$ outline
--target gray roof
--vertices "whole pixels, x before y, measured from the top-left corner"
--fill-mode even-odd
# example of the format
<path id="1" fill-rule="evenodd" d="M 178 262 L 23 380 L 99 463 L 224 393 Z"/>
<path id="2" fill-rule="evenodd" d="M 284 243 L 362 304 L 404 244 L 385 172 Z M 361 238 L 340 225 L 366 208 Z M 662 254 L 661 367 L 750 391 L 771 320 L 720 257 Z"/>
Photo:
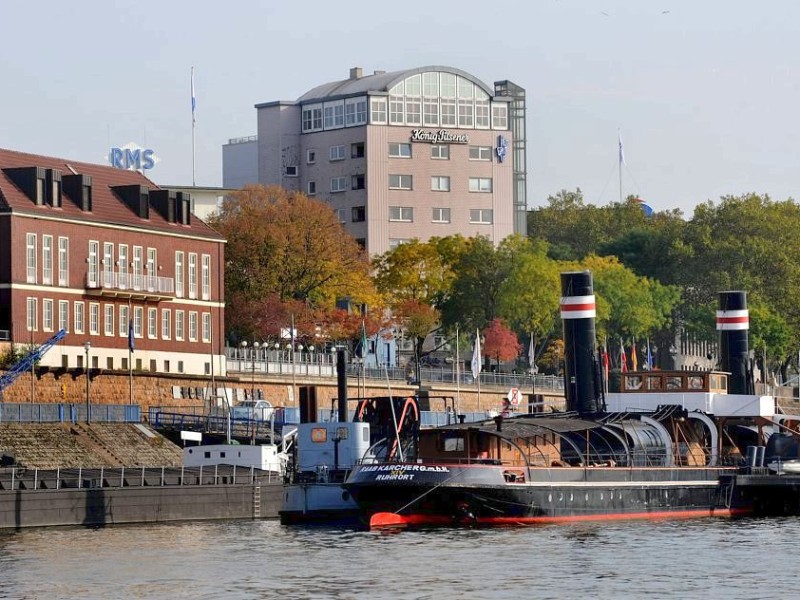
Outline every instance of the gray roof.
<path id="1" fill-rule="evenodd" d="M 412 75 L 425 72 L 437 71 L 453 73 L 471 81 L 482 89 L 490 96 L 494 96 L 494 90 L 476 77 L 459 69 L 445 66 L 427 66 L 423 67 L 363 76 L 357 79 L 347 79 L 326 83 L 313 88 L 298 98 L 297 103 L 306 103 L 319 100 L 328 100 L 341 97 L 357 95 L 371 92 L 386 93 L 399 82 Z"/>

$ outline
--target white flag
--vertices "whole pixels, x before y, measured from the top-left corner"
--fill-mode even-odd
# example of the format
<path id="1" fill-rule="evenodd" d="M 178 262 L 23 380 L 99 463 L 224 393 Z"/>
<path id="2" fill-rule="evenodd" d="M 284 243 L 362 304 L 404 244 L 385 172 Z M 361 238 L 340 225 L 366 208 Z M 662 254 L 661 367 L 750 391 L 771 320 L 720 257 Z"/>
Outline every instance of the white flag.
<path id="1" fill-rule="evenodd" d="M 618 138 L 619 158 L 619 162 L 622 166 L 626 164 L 624 154 L 623 148 L 623 144 L 621 138 L 621 132 L 618 132 Z"/>
<path id="2" fill-rule="evenodd" d="M 529 367 L 533 370 L 535 363 L 535 354 L 534 337 L 531 332 L 531 337 L 528 351 L 529 357 Z"/>
<path id="3" fill-rule="evenodd" d="M 474 378 L 478 380 L 481 370 L 482 362 L 481 355 L 481 351 L 479 330 L 476 330 L 476 337 L 471 364 L 471 371 Z"/>
<path id="4" fill-rule="evenodd" d="M 194 67 L 191 67 L 191 101 L 192 123 L 194 127 L 196 120 L 195 114 L 196 112 L 196 98 L 195 94 L 194 73 Z"/>

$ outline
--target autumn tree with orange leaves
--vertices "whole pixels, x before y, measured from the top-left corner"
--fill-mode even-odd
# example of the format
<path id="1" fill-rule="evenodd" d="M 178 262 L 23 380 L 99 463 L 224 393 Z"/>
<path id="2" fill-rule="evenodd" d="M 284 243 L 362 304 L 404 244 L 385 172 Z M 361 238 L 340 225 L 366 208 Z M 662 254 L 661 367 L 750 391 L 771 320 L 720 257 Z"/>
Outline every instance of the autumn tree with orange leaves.
<path id="1" fill-rule="evenodd" d="M 516 359 L 522 350 L 522 347 L 517 338 L 516 334 L 504 324 L 501 320 L 496 318 L 491 321 L 484 333 L 485 338 L 481 349 L 483 356 L 494 358 L 498 364 Z"/>

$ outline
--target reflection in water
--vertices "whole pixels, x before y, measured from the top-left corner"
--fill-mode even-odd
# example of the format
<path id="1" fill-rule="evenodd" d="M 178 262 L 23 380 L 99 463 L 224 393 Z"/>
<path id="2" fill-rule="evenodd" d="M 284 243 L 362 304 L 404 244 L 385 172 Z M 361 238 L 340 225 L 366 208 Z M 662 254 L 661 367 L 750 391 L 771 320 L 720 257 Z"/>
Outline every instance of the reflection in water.
<path id="1" fill-rule="evenodd" d="M 417 598 L 421 599 L 478 598 L 652 597 L 657 598 L 782 598 L 792 584 L 792 569 L 769 569 L 765 556 L 790 564 L 800 532 L 800 519 L 727 521 L 721 520 L 646 522 L 488 530 L 439 530 L 390 534 L 326 528 L 289 528 L 272 521 L 237 521 L 84 528 L 35 529 L 0 533 L 0 598 L 273 598 Z"/>

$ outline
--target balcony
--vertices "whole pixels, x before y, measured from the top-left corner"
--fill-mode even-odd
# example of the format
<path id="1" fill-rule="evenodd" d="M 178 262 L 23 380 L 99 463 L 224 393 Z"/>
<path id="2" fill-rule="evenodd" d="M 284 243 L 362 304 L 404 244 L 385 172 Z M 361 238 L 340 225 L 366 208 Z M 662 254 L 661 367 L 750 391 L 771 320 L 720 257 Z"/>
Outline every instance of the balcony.
<path id="1" fill-rule="evenodd" d="M 175 292 L 174 278 L 145 275 L 137 275 L 121 272 L 109 272 L 103 271 L 96 274 L 88 273 L 86 277 L 86 288 L 91 294 L 109 297 L 114 297 L 153 300 L 171 299 Z"/>

